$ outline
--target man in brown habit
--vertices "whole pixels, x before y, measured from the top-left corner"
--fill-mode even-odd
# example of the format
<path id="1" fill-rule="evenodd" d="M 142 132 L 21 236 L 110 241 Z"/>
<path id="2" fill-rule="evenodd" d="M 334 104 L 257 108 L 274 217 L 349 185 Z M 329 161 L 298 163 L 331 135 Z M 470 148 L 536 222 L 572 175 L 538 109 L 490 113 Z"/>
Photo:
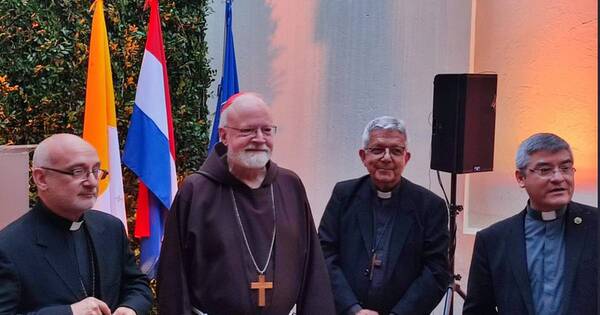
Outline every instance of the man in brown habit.
<path id="1" fill-rule="evenodd" d="M 176 197 L 167 220 L 158 273 L 158 298 L 160 315 L 197 314 L 284 314 L 335 314 L 330 284 L 304 187 L 296 174 L 270 161 L 276 131 L 269 108 L 259 96 L 253 93 L 240 93 L 231 97 L 224 106 L 219 132 L 221 143 L 216 145 L 198 172 L 186 178 Z"/>

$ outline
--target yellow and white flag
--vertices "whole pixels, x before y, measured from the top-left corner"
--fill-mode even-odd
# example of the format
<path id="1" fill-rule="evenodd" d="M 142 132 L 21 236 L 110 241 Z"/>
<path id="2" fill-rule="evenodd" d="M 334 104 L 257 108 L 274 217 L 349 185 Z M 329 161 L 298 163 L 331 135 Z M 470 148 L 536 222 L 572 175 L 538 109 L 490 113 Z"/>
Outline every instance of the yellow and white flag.
<path id="1" fill-rule="evenodd" d="M 114 99 L 114 94 L 107 33 L 102 0 L 96 0 L 92 6 L 94 10 L 89 51 L 88 69 L 87 78 L 83 138 L 93 145 L 97 150 L 101 164 L 101 168 L 109 171 L 108 177 L 99 183 L 98 198 L 93 208 L 113 215 L 121 220 L 126 228 L 126 221 L 123 186 L 121 165 Z"/>

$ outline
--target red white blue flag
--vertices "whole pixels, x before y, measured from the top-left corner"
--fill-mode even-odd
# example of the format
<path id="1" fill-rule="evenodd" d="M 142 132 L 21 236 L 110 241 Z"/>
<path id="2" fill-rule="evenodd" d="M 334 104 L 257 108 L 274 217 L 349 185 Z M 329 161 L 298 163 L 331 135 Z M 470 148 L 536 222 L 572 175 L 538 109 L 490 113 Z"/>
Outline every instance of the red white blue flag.
<path id="1" fill-rule="evenodd" d="M 166 62 L 160 20 L 158 0 L 147 0 L 150 7 L 150 14 L 146 44 L 136 92 L 135 102 L 124 150 L 123 161 L 139 178 L 138 202 L 135 231 L 134 235 L 140 239 L 141 255 L 141 268 L 150 278 L 154 279 L 164 230 L 164 221 L 177 191 L 177 182 L 175 162 L 175 144 L 171 113 L 171 106 Z"/>

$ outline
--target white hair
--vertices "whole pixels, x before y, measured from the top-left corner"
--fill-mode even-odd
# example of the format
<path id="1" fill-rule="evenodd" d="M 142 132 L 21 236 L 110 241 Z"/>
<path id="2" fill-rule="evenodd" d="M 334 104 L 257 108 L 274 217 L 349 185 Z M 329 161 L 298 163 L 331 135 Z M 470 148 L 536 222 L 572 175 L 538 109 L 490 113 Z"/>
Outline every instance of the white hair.
<path id="1" fill-rule="evenodd" d="M 395 130 L 399 132 L 404 135 L 408 142 L 408 138 L 404 122 L 391 116 L 382 116 L 374 119 L 369 122 L 364 129 L 362 136 L 363 148 L 367 148 L 370 138 L 370 133 L 374 130 L 380 129 L 387 130 Z"/>

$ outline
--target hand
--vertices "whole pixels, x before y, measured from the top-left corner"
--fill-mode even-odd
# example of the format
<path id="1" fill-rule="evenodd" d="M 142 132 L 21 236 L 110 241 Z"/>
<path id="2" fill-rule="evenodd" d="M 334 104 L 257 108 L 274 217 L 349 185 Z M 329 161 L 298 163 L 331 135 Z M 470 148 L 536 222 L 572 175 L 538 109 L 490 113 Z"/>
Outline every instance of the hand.
<path id="1" fill-rule="evenodd" d="M 360 311 L 355 314 L 357 315 L 378 315 L 378 312 L 366 309 L 364 309 L 360 310 Z"/>
<path id="2" fill-rule="evenodd" d="M 134 310 L 127 307 L 118 307 L 113 314 L 114 315 L 136 315 L 136 313 Z"/>
<path id="3" fill-rule="evenodd" d="M 93 297 L 89 297 L 71 305 L 71 308 L 73 315 L 111 315 L 110 309 L 107 304 L 100 300 Z"/>

